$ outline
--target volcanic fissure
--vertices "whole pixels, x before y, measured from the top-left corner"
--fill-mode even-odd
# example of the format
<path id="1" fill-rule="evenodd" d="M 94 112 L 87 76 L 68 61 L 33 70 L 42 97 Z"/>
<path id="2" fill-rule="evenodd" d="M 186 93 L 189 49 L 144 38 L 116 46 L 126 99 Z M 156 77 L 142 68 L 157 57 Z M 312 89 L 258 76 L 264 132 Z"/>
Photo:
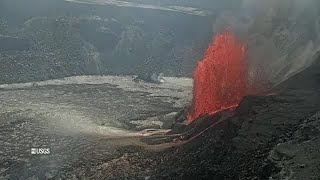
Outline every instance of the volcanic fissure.
<path id="1" fill-rule="evenodd" d="M 215 36 L 205 53 L 203 59 L 199 61 L 193 75 L 194 83 L 192 109 L 188 116 L 189 123 L 198 117 L 205 114 L 212 114 L 227 109 L 237 107 L 242 99 L 247 93 L 248 84 L 247 77 L 247 52 L 245 44 L 238 39 L 230 30 L 227 30 L 222 33 Z"/>

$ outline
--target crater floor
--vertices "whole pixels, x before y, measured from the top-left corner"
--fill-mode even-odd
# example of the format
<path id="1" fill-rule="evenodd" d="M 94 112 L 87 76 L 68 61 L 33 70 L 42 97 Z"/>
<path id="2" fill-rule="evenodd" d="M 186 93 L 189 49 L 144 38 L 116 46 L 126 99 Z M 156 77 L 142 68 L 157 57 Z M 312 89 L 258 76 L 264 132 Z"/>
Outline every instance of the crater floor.
<path id="1" fill-rule="evenodd" d="M 161 128 L 163 119 L 167 115 L 174 114 L 187 104 L 190 100 L 192 88 L 192 80 L 185 78 L 165 78 L 164 84 L 151 84 L 140 82 L 133 82 L 133 77 L 101 76 L 81 76 L 55 80 L 20 84 L 0 85 L 0 178 L 9 179 L 44 179 L 62 177 L 63 172 L 78 167 L 90 167 L 91 162 L 95 164 L 109 161 L 124 154 L 116 150 L 123 146 L 132 145 L 137 145 L 142 142 L 132 137 L 139 136 L 138 130 L 145 128 Z M 52 149 L 50 155 L 31 155 L 30 148 L 34 147 L 47 147 Z"/>

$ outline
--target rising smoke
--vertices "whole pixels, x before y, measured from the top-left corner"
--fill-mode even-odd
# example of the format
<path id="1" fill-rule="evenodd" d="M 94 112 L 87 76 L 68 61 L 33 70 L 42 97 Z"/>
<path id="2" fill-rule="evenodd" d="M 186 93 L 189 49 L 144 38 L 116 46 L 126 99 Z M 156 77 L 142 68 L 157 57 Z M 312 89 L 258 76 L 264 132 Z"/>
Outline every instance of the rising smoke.
<path id="1" fill-rule="evenodd" d="M 240 9 L 235 9 L 223 11 L 216 20 L 213 26 L 214 32 L 221 32 L 225 27 L 229 27 L 240 37 L 245 41 L 248 47 L 248 64 L 250 79 L 252 84 L 259 84 L 264 87 L 266 83 L 274 86 L 282 82 L 306 68 L 312 64 L 316 58 L 315 55 L 320 49 L 320 20 L 319 11 L 320 3 L 316 0 L 283 0 L 279 1 L 275 0 L 244 0 Z"/>
<path id="2" fill-rule="evenodd" d="M 218 17 L 214 27 L 217 34 L 209 46 L 203 57 L 198 63 L 193 75 L 194 81 L 193 99 L 192 110 L 189 114 L 189 121 L 193 121 L 198 117 L 204 114 L 212 114 L 222 110 L 231 108 L 237 106 L 245 95 L 261 93 L 265 94 L 268 90 L 311 65 L 315 59 L 315 55 L 319 50 L 319 23 L 317 10 L 313 8 L 316 2 L 311 0 L 304 2 L 291 0 L 279 1 L 261 1 L 245 0 L 242 5 L 242 9 L 237 12 L 225 11 Z M 234 34 L 228 31 L 220 34 L 221 28 L 231 27 L 236 33 L 247 45 L 238 40 Z M 247 46 L 249 51 L 247 56 Z"/>

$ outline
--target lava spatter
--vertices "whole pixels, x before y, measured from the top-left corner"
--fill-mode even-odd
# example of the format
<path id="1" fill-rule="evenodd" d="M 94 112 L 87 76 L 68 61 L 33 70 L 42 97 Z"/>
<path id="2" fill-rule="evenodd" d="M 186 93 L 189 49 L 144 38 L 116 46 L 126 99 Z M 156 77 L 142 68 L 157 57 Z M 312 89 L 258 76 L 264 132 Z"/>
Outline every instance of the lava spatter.
<path id="1" fill-rule="evenodd" d="M 212 114 L 222 110 L 238 106 L 243 97 L 246 95 L 247 85 L 247 79 L 246 48 L 245 44 L 239 41 L 231 31 L 227 30 L 220 34 L 216 35 L 206 51 L 203 59 L 199 61 L 193 75 L 194 82 L 193 97 L 193 106 L 188 118 L 190 123 L 196 118 L 203 114 Z"/>

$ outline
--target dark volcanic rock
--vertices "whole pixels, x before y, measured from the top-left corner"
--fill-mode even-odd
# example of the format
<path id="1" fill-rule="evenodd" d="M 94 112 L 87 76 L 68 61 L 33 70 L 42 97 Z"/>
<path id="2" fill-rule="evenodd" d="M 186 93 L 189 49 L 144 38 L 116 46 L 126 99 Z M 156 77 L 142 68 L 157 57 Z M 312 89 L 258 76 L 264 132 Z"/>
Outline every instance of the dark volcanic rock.
<path id="1" fill-rule="evenodd" d="M 320 177 L 316 169 L 320 162 L 319 155 L 318 128 L 319 118 L 308 118 L 319 110 L 320 104 L 319 90 L 320 85 L 308 80 L 313 85 L 298 87 L 300 77 L 306 77 L 315 78 L 316 71 L 310 71 L 300 73 L 288 82 L 286 89 L 282 89 L 282 92 L 268 96 L 251 96 L 244 98 L 234 116 L 218 123 L 181 147 L 172 148 L 166 151 L 160 158 L 159 164 L 154 172 L 153 179 L 268 179 L 272 177 L 276 179 L 295 177 L 299 179 L 316 179 Z M 296 140 L 293 142 L 289 142 L 292 138 Z M 305 81 L 300 83 L 308 85 Z M 206 120 L 200 119 L 200 123 Z M 295 173 L 293 177 L 291 173 Z"/>
<path id="2" fill-rule="evenodd" d="M 180 123 L 181 123 L 187 120 L 187 116 L 190 109 L 190 107 L 186 107 L 179 111 L 178 113 L 175 117 L 175 122 Z"/>
<path id="3" fill-rule="evenodd" d="M 281 170 L 280 172 L 273 175 L 273 177 L 280 179 L 318 179 L 320 176 L 319 168 L 320 162 L 320 150 L 319 152 L 320 136 L 319 134 L 320 130 L 320 117 L 318 112 L 309 118 L 305 119 L 295 132 L 288 142 L 278 144 L 271 152 L 269 159 L 276 163 Z"/>
<path id="4" fill-rule="evenodd" d="M 171 129 L 173 127 L 175 120 L 175 118 L 177 114 L 176 112 L 172 112 L 174 113 L 170 113 L 163 116 L 163 123 L 162 128 L 165 129 Z"/>
<path id="5" fill-rule="evenodd" d="M 0 35 L 0 51 L 22 51 L 29 50 L 31 47 L 31 45 L 29 41 L 25 39 L 17 38 L 19 37 L 4 36 Z"/>

